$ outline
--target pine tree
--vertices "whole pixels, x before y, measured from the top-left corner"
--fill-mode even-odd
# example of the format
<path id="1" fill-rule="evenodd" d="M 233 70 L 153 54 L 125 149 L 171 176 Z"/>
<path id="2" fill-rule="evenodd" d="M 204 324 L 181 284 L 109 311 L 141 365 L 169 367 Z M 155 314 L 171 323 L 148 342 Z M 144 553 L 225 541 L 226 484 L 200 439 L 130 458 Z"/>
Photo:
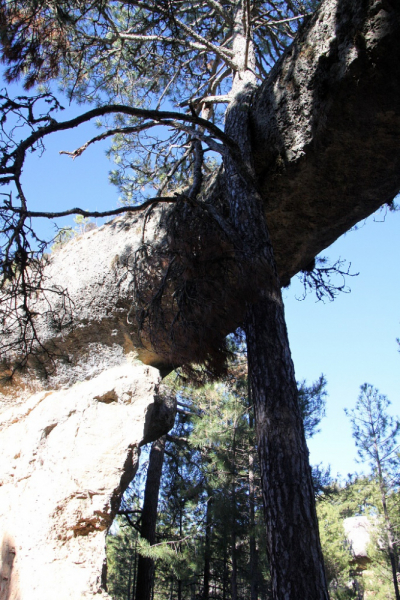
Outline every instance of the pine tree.
<path id="1" fill-rule="evenodd" d="M 135 594 L 138 561 L 139 557 L 138 550 L 138 534 L 133 528 L 129 527 L 123 518 L 118 517 L 113 526 L 114 531 L 107 536 L 107 589 L 113 600 L 134 600 Z"/>
<path id="2" fill-rule="evenodd" d="M 345 411 L 351 420 L 354 437 L 360 459 L 369 463 L 379 486 L 380 494 L 381 508 L 384 519 L 384 525 L 386 544 L 391 566 L 393 584 L 396 600 L 400 599 L 398 576 L 399 571 L 398 556 L 398 540 L 394 531 L 388 503 L 390 495 L 398 489 L 399 481 L 398 456 L 399 445 L 397 443 L 397 437 L 400 430 L 400 421 L 388 414 L 387 410 L 390 405 L 390 401 L 370 384 L 365 383 L 360 387 L 361 391 L 354 409 Z"/>
<path id="3" fill-rule="evenodd" d="M 271 584 L 268 562 L 263 542 L 262 505 L 258 459 L 254 444 L 254 418 L 244 356 L 239 354 L 226 381 L 197 389 L 186 386 L 178 390 L 178 415 L 174 429 L 167 437 L 156 538 L 156 555 L 147 545 L 144 549 L 146 558 L 152 556 L 156 563 L 156 572 L 154 582 L 154 597 L 158 600 L 167 597 L 188 599 L 197 596 L 202 599 L 211 598 L 269 598 Z M 302 399 L 303 417 L 310 436 L 315 433 L 324 412 L 326 380 L 322 377 L 312 385 L 298 384 Z M 138 552 L 143 552 L 143 547 L 139 544 Z"/>

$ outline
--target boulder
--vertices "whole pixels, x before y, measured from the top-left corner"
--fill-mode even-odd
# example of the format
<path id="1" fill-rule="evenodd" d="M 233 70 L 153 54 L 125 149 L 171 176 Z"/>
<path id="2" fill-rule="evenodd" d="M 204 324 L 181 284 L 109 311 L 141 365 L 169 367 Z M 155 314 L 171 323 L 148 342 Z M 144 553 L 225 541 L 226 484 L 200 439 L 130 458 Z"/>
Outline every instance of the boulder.
<path id="1" fill-rule="evenodd" d="M 343 523 L 347 542 L 354 561 L 359 568 L 363 569 L 370 561 L 368 554 L 368 546 L 371 540 L 371 531 L 373 527 L 373 524 L 369 518 L 365 516 L 357 516 L 346 518 Z"/>
<path id="2" fill-rule="evenodd" d="M 65 389 L 43 389 L 19 402 L 10 403 L 0 416 L 0 529 L 1 559 L 0 599 L 5 600 L 73 600 L 96 597 L 109 598 L 104 588 L 105 558 L 105 536 L 119 507 L 121 496 L 134 476 L 137 466 L 140 446 L 161 436 L 173 426 L 175 412 L 175 399 L 168 396 L 161 388 L 159 371 L 128 356 L 117 365 L 107 368 L 92 378 L 76 382 Z"/>

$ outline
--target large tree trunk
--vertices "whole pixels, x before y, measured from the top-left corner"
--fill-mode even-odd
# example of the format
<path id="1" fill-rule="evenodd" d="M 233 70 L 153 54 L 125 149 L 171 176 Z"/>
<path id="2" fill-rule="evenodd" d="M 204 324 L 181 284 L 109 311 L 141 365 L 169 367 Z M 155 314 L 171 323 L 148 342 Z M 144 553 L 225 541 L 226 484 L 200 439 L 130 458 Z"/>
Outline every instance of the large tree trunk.
<path id="1" fill-rule="evenodd" d="M 258 600 L 258 555 L 256 546 L 255 525 L 255 488 L 254 457 L 254 453 L 251 447 L 249 449 L 248 475 L 249 487 L 249 519 L 250 527 L 249 544 L 250 558 L 249 562 L 250 580 L 250 600 Z M 253 415 L 249 414 L 250 444 L 253 442 L 253 437 L 252 433 L 253 427 Z M 252 410 L 251 402 L 250 400 L 251 396 L 249 394 L 249 400 L 250 410 Z"/>
<path id="2" fill-rule="evenodd" d="M 248 307 L 245 327 L 247 339 L 249 369 L 255 410 L 257 443 L 259 455 L 267 537 L 267 546 L 271 567 L 273 600 L 296 600 L 300 598 L 316 600 L 328 600 L 328 595 L 319 535 L 310 467 L 308 461 L 308 451 L 298 404 L 296 383 L 285 322 L 283 305 L 278 278 L 271 276 L 268 289 L 264 290 L 263 298 Z M 242 213 L 257 209 L 256 196 L 249 191 L 240 193 L 241 182 L 236 178 L 236 200 L 242 196 L 247 202 Z M 275 264 L 265 228 L 263 255 L 271 270 L 275 270 Z M 249 234 L 241 226 L 249 223 L 248 219 L 236 218 L 235 222 L 244 235 Z M 263 216 L 259 210 L 258 223 L 262 224 Z"/>
<path id="3" fill-rule="evenodd" d="M 320 543 L 312 482 L 302 421 L 298 407 L 296 383 L 289 348 L 280 291 L 276 290 L 270 297 L 249 308 L 246 325 L 249 367 L 255 408 L 258 451 L 261 469 L 261 478 L 267 534 L 267 545 L 271 569 L 273 594 L 276 600 L 296 600 L 300 598 L 316 600 L 327 600 L 328 596 Z"/>
<path id="4" fill-rule="evenodd" d="M 211 556 L 212 517 L 212 490 L 208 487 L 207 492 L 208 499 L 207 500 L 206 514 L 205 533 L 205 553 L 204 560 L 203 583 L 203 600 L 209 600 L 209 599 Z"/>
<path id="5" fill-rule="evenodd" d="M 157 509 L 160 484 L 164 455 L 166 436 L 164 436 L 152 444 L 146 481 L 144 499 L 141 522 L 141 535 L 145 539 L 152 545 L 155 543 L 156 535 Z M 150 600 L 154 575 L 154 563 L 153 559 L 139 555 L 136 591 L 136 598 L 139 600 Z"/>
<path id="6" fill-rule="evenodd" d="M 245 322 L 250 382 L 255 411 L 257 445 L 259 455 L 268 551 L 271 569 L 273 600 L 328 600 L 328 595 L 316 513 L 312 481 L 302 420 L 298 405 L 297 388 L 287 333 L 279 279 L 261 197 L 258 191 L 252 157 L 248 115 L 255 88 L 252 76 L 252 53 L 241 31 L 242 16 L 238 10 L 235 49 L 246 48 L 243 70 L 236 75 L 233 87 L 235 97 L 228 108 L 226 120 L 226 131 L 237 143 L 240 149 L 240 157 L 231 155 L 223 159 L 229 185 L 231 217 L 238 235 L 238 259 L 255 271 L 252 275 L 259 283 L 260 291 L 258 298 L 248 304 Z"/>

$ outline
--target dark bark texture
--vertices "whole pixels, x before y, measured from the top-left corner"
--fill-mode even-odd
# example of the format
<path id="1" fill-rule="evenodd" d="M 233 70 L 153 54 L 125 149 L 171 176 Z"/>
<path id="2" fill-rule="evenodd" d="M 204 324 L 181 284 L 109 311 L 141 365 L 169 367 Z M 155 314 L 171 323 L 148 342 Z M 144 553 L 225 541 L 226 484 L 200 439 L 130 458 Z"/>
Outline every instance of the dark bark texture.
<path id="1" fill-rule="evenodd" d="M 262 200 L 255 185 L 250 181 L 254 171 L 248 150 L 249 140 L 249 122 L 245 117 L 253 96 L 252 86 L 246 85 L 231 106 L 226 121 L 226 130 L 239 144 L 250 177 L 244 179 L 233 160 L 225 160 L 224 164 L 230 183 L 230 205 L 232 217 L 241 244 L 240 251 L 247 261 L 265 273 L 265 280 L 258 301 L 247 306 L 245 325 L 251 394 L 254 403 L 257 445 L 259 455 L 267 537 L 267 548 L 270 560 L 273 596 L 274 600 L 297 600 L 301 598 L 316 600 L 328 600 L 328 595 L 315 508 L 314 494 L 303 425 L 298 405 L 297 388 L 287 333 L 279 279 L 266 220 L 263 213 Z"/>
<path id="2" fill-rule="evenodd" d="M 156 537 L 157 508 L 164 455 L 166 436 L 164 436 L 153 443 L 150 454 L 141 519 L 141 536 L 145 539 L 152 545 L 155 543 Z M 135 597 L 139 600 L 150 600 L 151 596 L 154 576 L 154 563 L 153 559 L 139 555 L 138 571 Z"/>
<path id="3" fill-rule="evenodd" d="M 255 528 L 255 503 L 256 493 L 255 486 L 254 455 L 250 450 L 249 455 L 248 470 L 249 492 L 249 522 L 250 526 L 249 545 L 249 551 L 250 555 L 249 560 L 249 566 L 251 583 L 250 600 L 258 600 L 258 553 L 256 545 Z M 253 415 L 249 414 L 249 423 L 250 431 L 253 431 L 254 422 Z M 249 395 L 249 403 L 251 408 L 251 395 Z"/>
<path id="4" fill-rule="evenodd" d="M 246 327 L 249 367 L 255 408 L 257 445 L 259 455 L 267 537 L 267 545 L 271 566 L 273 596 L 275 600 L 296 600 L 303 597 L 312 600 L 327 600 L 328 596 L 315 509 L 314 495 L 302 420 L 299 412 L 293 365 L 291 360 L 280 294 L 265 300 L 249 310 Z"/>

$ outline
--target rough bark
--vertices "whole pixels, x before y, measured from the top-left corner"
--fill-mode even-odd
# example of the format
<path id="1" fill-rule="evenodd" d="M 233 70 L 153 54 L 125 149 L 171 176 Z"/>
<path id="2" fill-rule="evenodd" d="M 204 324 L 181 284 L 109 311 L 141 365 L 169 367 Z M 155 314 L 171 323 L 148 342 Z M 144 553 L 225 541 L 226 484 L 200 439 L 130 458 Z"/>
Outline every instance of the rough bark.
<path id="1" fill-rule="evenodd" d="M 223 563 L 223 600 L 226 600 L 227 596 L 227 584 L 228 576 L 227 555 L 227 544 L 225 547 Z"/>
<path id="2" fill-rule="evenodd" d="M 281 296 L 272 296 L 249 311 L 246 329 L 248 344 L 249 371 L 251 377 L 256 419 L 257 444 L 261 470 L 261 479 L 267 535 L 267 545 L 271 567 L 273 595 L 276 600 L 305 598 L 327 600 L 328 596 L 315 509 L 313 488 L 303 427 L 298 406 L 295 377 L 288 344 Z"/>
<path id="3" fill-rule="evenodd" d="M 205 531 L 205 552 L 204 559 L 203 582 L 203 600 L 209 600 L 210 594 L 210 578 L 211 556 L 211 539 L 212 533 L 211 529 L 212 525 L 212 502 L 211 489 L 208 487 L 207 492 L 208 499 L 207 500 L 206 516 Z"/>
<path id="4" fill-rule="evenodd" d="M 258 557 L 255 534 L 255 488 L 254 455 L 253 451 L 250 448 L 248 462 L 249 499 L 249 520 L 250 526 L 249 545 L 250 557 L 249 561 L 250 579 L 250 600 L 258 600 Z M 250 413 L 249 418 L 250 438 L 252 438 L 252 432 L 254 425 L 253 415 Z M 249 399 L 250 409 L 252 409 L 250 399 L 251 397 L 249 393 Z M 250 439 L 250 443 L 252 443 L 252 439 Z"/>
<path id="5" fill-rule="evenodd" d="M 249 114 L 255 88 L 255 80 L 252 76 L 252 56 L 250 45 L 248 69 L 236 76 L 234 81 L 235 99 L 230 103 L 226 117 L 226 132 L 238 143 L 241 158 L 230 156 L 224 158 L 224 166 L 229 182 L 228 188 L 231 216 L 239 241 L 241 259 L 252 265 L 255 273 L 264 272 L 264 279 L 259 280 L 260 292 L 257 300 L 247 304 L 245 322 L 249 374 L 255 414 L 257 446 L 259 455 L 268 551 L 270 564 L 274 600 L 296 600 L 301 597 L 316 600 L 329 600 L 318 528 L 313 488 L 303 424 L 298 405 L 298 396 L 285 321 L 283 304 L 275 259 L 261 197 L 257 188 L 254 164 L 252 159 Z M 239 10 L 236 38 L 232 46 L 244 47 L 244 32 L 240 31 L 241 17 Z"/>
<path id="6" fill-rule="evenodd" d="M 230 178 L 232 194 L 231 206 L 235 225 L 246 252 L 256 261 L 264 263 L 269 276 L 264 289 L 263 297 L 257 302 L 248 306 L 245 325 L 250 379 L 255 410 L 256 428 L 267 535 L 267 546 L 271 567 L 273 597 L 277 600 L 296 600 L 300 598 L 312 598 L 316 600 L 327 600 L 328 596 L 314 502 L 314 494 L 302 421 L 298 406 L 297 389 L 285 323 L 283 303 L 271 244 L 257 191 L 243 181 L 233 164 L 227 161 L 225 167 Z M 247 140 L 242 116 L 247 96 L 232 107 L 227 120 L 227 130 L 239 140 Z M 257 230 L 254 236 L 254 223 L 257 223 Z"/>
<path id="7" fill-rule="evenodd" d="M 156 531 L 158 500 L 165 448 L 166 436 L 164 436 L 152 444 L 149 460 L 144 497 L 143 507 L 141 515 L 141 536 L 148 541 L 150 545 L 154 545 L 156 538 Z M 138 572 L 136 588 L 136 598 L 143 600 L 150 600 L 151 596 L 154 576 L 154 560 L 148 557 L 139 555 Z"/>

